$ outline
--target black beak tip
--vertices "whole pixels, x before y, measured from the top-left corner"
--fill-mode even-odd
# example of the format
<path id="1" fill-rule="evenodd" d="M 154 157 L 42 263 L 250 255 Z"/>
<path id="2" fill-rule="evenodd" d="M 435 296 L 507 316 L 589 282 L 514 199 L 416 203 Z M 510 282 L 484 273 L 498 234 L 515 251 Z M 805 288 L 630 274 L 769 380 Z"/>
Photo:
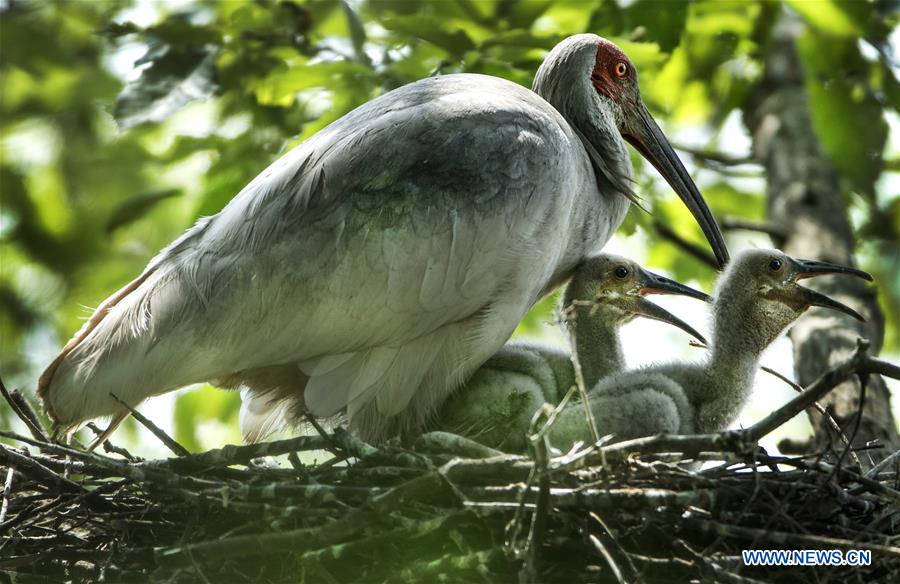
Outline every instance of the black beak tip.
<path id="1" fill-rule="evenodd" d="M 858 268 L 814 260 L 800 260 L 796 262 L 799 266 L 801 277 L 813 277 L 823 275 L 842 274 L 855 276 L 870 282 L 874 281 L 873 275 Z"/>
<path id="2" fill-rule="evenodd" d="M 676 281 L 654 273 L 642 270 L 644 283 L 643 288 L 644 292 L 654 294 L 672 294 L 684 296 L 708 302 L 711 300 L 710 296 L 703 292 L 682 284 Z"/>
<path id="3" fill-rule="evenodd" d="M 714 253 L 720 270 L 724 269 L 730 261 L 730 256 L 726 248 L 724 246 L 720 249 L 714 249 Z"/>

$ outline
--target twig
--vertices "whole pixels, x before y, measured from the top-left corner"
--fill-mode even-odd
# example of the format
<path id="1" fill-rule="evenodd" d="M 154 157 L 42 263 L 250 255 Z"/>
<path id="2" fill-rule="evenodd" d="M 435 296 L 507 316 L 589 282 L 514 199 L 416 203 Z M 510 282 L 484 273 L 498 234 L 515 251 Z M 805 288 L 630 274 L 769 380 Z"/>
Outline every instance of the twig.
<path id="1" fill-rule="evenodd" d="M 619 584 L 626 584 L 626 583 L 621 570 L 610 553 L 601 541 L 593 534 L 589 534 L 589 540 L 598 552 L 603 557 L 613 574 Z"/>
<path id="2" fill-rule="evenodd" d="M 786 231 L 781 227 L 771 222 L 761 221 L 763 222 L 751 221 L 737 217 L 727 215 L 719 218 L 719 225 L 724 230 L 744 230 L 764 233 L 775 239 L 784 239 L 787 235 Z"/>
<path id="3" fill-rule="evenodd" d="M 21 393 L 16 390 L 10 393 L 0 377 L 0 393 L 9 404 L 13 411 L 25 425 L 34 438 L 47 442 L 49 439 L 37 416 Z"/>
<path id="4" fill-rule="evenodd" d="M 337 443 L 334 436 L 330 435 L 318 422 L 312 414 L 306 412 L 305 418 L 309 424 L 313 426 L 318 435 L 324 438 L 327 445 L 322 448 L 330 452 L 337 457 L 343 456 L 340 444 Z"/>
<path id="5" fill-rule="evenodd" d="M 900 450 L 897 450 L 882 460 L 863 475 L 867 478 L 874 478 L 878 476 L 879 472 L 893 464 L 897 463 L 900 459 Z"/>
<path id="6" fill-rule="evenodd" d="M 0 525 L 2 525 L 5 521 L 12 492 L 13 477 L 15 472 L 14 468 L 10 466 L 7 471 L 7 475 L 4 483 L 2 505 L 0 505 Z"/>
<path id="7" fill-rule="evenodd" d="M 490 581 L 489 573 L 485 573 L 484 567 L 493 562 L 498 562 L 503 560 L 502 552 L 496 549 L 491 549 L 464 554 L 460 556 L 448 555 L 435 560 L 423 562 L 416 562 L 400 571 L 395 577 L 387 582 L 448 582 L 446 575 L 450 570 L 459 571 L 480 571 L 484 581 Z"/>
<path id="8" fill-rule="evenodd" d="M 615 509 L 638 510 L 654 509 L 661 506 L 669 506 L 683 508 L 690 506 L 707 507 L 715 503 L 716 493 L 709 489 L 695 489 L 684 491 L 676 491 L 671 489 L 626 487 L 620 488 L 561 488 L 557 487 L 548 489 L 547 496 L 553 507 L 580 509 Z M 538 503 L 541 493 L 539 487 L 529 487 L 524 489 L 519 485 L 460 487 L 461 491 L 472 501 L 468 504 L 475 506 L 481 503 L 518 505 L 521 494 L 525 493 L 524 502 L 529 503 Z"/>
<path id="9" fill-rule="evenodd" d="M 837 468 L 837 472 L 858 483 L 866 487 L 868 491 L 883 494 L 888 496 L 895 500 L 900 501 L 900 491 L 890 487 L 882 483 L 864 476 L 847 468 L 837 467 L 824 461 L 819 456 L 817 460 L 811 462 L 807 462 L 801 457 L 784 458 L 768 457 L 769 461 L 779 464 L 794 466 L 801 469 L 813 469 L 832 474 Z"/>
<path id="10" fill-rule="evenodd" d="M 59 475 L 30 457 L 20 454 L 14 450 L 8 449 L 0 444 L 0 462 L 17 469 L 23 474 L 30 476 L 41 484 L 53 487 L 61 491 L 76 492 L 84 492 L 84 488 L 74 482 Z"/>
<path id="11" fill-rule="evenodd" d="M 369 529 L 390 514 L 392 510 L 406 501 L 432 493 L 442 485 L 443 479 L 437 472 L 429 472 L 371 498 L 366 505 L 348 512 L 341 518 L 318 527 L 294 529 L 276 533 L 263 533 L 208 540 L 169 549 L 156 549 L 156 556 L 159 561 L 174 566 L 184 566 L 190 563 L 188 554 L 209 561 L 284 552 L 295 552 L 323 547 L 344 539 L 365 529 Z"/>
<path id="12" fill-rule="evenodd" d="M 157 468 L 167 467 L 180 472 L 187 472 L 200 469 L 245 464 L 255 458 L 280 455 L 292 452 L 328 449 L 331 444 L 330 440 L 320 436 L 299 436 L 289 439 L 245 445 L 230 445 L 220 448 L 176 458 L 172 458 L 160 461 L 149 461 L 141 464 L 142 467 Z"/>
<path id="13" fill-rule="evenodd" d="M 210 580 L 206 576 L 201 567 L 194 559 L 192 554 L 188 551 L 188 557 L 190 561 L 192 567 L 194 571 L 199 577 L 204 584 L 211 584 Z"/>
<path id="14" fill-rule="evenodd" d="M 181 457 L 191 454 L 188 450 L 171 437 L 154 423 L 144 416 L 139 412 L 114 394 L 110 393 L 109 395 L 130 412 L 132 416 L 155 436 L 172 452 L 177 456 Z"/>
<path id="15" fill-rule="evenodd" d="M 865 372 L 888 377 L 895 379 L 900 379 L 900 366 L 878 359 L 871 358 L 866 362 Z"/>
<path id="16" fill-rule="evenodd" d="M 529 487 L 536 475 L 538 482 L 537 497 L 527 540 L 525 561 L 519 575 L 519 580 L 524 584 L 540 581 L 540 555 L 546 533 L 549 502 L 550 478 L 547 472 L 549 457 L 549 441 L 547 434 L 554 423 L 558 414 L 571 394 L 571 389 L 560 407 L 553 408 L 546 404 L 533 417 L 529 434 L 529 443 L 535 462 L 532 474 L 529 478 Z M 521 493 L 517 493 L 520 505 L 523 498 Z M 536 430 L 543 418 L 544 422 L 540 430 Z"/>
<path id="17" fill-rule="evenodd" d="M 834 419 L 821 404 L 816 401 L 812 405 L 822 416 L 826 423 L 838 436 L 848 449 L 851 445 L 849 440 L 841 428 Z M 804 388 L 786 376 L 775 370 L 765 366 L 761 366 L 762 370 L 779 379 L 799 393 L 803 393 Z M 861 463 L 856 453 L 850 450 L 850 455 L 857 467 L 862 468 Z"/>
<path id="18" fill-rule="evenodd" d="M 138 461 L 137 457 L 134 456 L 124 448 L 115 445 L 109 439 L 105 439 L 103 442 L 104 451 L 108 453 L 118 454 L 132 462 Z M 104 431 L 97 427 L 93 422 L 90 422 L 85 426 L 94 433 L 98 437 L 104 434 Z"/>
<path id="19" fill-rule="evenodd" d="M 786 404 L 773 412 L 765 418 L 745 430 L 748 439 L 756 442 L 810 406 L 822 397 L 855 374 L 866 371 L 866 365 L 872 361 L 866 354 L 869 345 L 868 341 L 859 338 L 856 349 L 851 357 L 831 369 L 817 379 L 805 389 L 803 393 L 797 396 Z"/>
<path id="20" fill-rule="evenodd" d="M 619 554 L 621 554 L 627 562 L 632 575 L 634 575 L 636 579 L 639 579 L 639 573 L 631 558 L 610 529 L 600 516 L 593 512 L 589 512 L 589 516 L 602 528 L 604 536 L 614 545 Z M 621 578 L 619 582 L 624 582 Z"/>
<path id="21" fill-rule="evenodd" d="M 385 546 L 400 546 L 410 538 L 421 538 L 431 533 L 447 528 L 469 511 L 462 511 L 411 524 L 392 530 L 348 542 L 325 547 L 302 554 L 297 561 L 301 565 L 310 561 L 319 561 L 339 559 L 350 556 L 354 553 L 372 554 L 373 549 Z"/>
<path id="22" fill-rule="evenodd" d="M 864 549 L 900 558 L 900 547 L 876 544 L 861 541 L 798 533 L 789 533 L 773 530 L 767 530 L 726 524 L 702 519 L 682 518 L 681 520 L 685 525 L 702 532 L 744 539 L 757 539 L 787 546 L 807 545 L 814 549 L 834 548 L 847 549 Z"/>
<path id="23" fill-rule="evenodd" d="M 694 147 L 684 144 L 678 144 L 673 143 L 674 148 L 691 155 L 694 158 L 706 162 L 710 162 L 716 165 L 729 166 L 735 166 L 755 163 L 754 159 L 748 155 L 737 156 L 707 149 Z"/>
<path id="24" fill-rule="evenodd" d="M 654 229 L 658 232 L 660 236 L 669 241 L 702 263 L 716 270 L 720 269 L 715 258 L 711 253 L 697 245 L 684 239 L 670 228 L 658 220 L 653 220 Z"/>
<path id="25" fill-rule="evenodd" d="M 857 410 L 853 429 L 850 438 L 848 442 L 855 439 L 861 424 L 866 397 L 866 391 L 868 383 L 868 375 L 862 374 L 860 377 L 860 390 Z M 837 474 L 837 469 L 842 469 L 844 460 L 848 452 L 853 453 L 849 443 L 848 443 L 840 454 L 835 465 L 836 469 L 832 474 L 829 480 Z M 862 472 L 862 466 L 856 465 Z"/>
<path id="26" fill-rule="evenodd" d="M 568 332 L 570 349 L 570 359 L 573 365 L 576 384 L 582 403 L 584 410 L 586 421 L 594 443 L 599 441 L 600 437 L 593 412 L 590 406 L 590 401 L 583 374 L 577 348 L 575 327 L 577 327 L 577 322 L 572 315 L 577 313 L 573 310 L 565 316 L 568 324 L 567 328 Z"/>
<path id="27" fill-rule="evenodd" d="M 756 442 L 748 442 L 743 430 L 728 430 L 723 432 L 708 434 L 684 435 L 661 435 L 639 438 L 620 442 L 601 448 L 596 455 L 585 457 L 581 465 L 592 464 L 602 456 L 609 460 L 621 460 L 635 453 L 648 454 L 668 452 L 678 452 L 691 454 L 705 452 L 719 452 L 746 453 L 755 447 Z M 578 468 L 577 464 L 571 468 Z"/>
<path id="28" fill-rule="evenodd" d="M 560 413 L 562 413 L 578 388 L 571 386 L 560 402 L 555 406 L 549 406 L 549 404 L 545 404 L 550 409 L 536 411 L 535 416 L 532 420 L 532 425 L 539 416 L 540 412 L 546 415 L 545 422 L 539 430 L 533 434 L 529 436 L 529 439 L 534 441 L 543 440 L 549 433 L 556 421 Z M 532 426 L 531 431 L 535 430 Z"/>
<path id="29" fill-rule="evenodd" d="M 334 429 L 332 436 L 332 441 L 338 446 L 338 450 L 335 454 L 345 457 L 350 456 L 360 459 L 376 453 L 377 449 L 361 440 L 359 437 L 343 428 L 339 427 Z M 323 432 L 322 428 L 318 428 Z"/>
<path id="30" fill-rule="evenodd" d="M 505 454 L 503 452 L 489 447 L 462 436 L 442 431 L 433 431 L 421 435 L 414 441 L 414 449 L 420 452 L 450 454 L 466 458 L 489 458 Z"/>

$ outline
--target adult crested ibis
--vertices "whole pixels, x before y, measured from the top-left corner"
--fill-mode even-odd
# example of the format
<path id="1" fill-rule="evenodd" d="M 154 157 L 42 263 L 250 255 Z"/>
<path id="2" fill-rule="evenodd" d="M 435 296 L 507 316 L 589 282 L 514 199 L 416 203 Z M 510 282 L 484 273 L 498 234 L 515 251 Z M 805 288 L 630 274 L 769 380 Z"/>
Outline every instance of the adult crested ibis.
<path id="1" fill-rule="evenodd" d="M 625 144 L 629 142 L 658 169 L 697 219 L 721 264 L 727 260 L 726 246 L 713 217 L 675 153 L 641 101 L 635 67 L 616 45 L 592 34 L 568 37 L 550 51 L 536 75 L 532 91 L 502 79 L 469 73 L 424 79 L 385 94 L 353 110 L 280 158 L 253 180 L 218 214 L 203 219 L 154 258 L 140 276 L 106 299 L 40 377 L 38 392 L 58 429 L 68 430 L 95 416 L 126 414 L 110 393 L 133 405 L 149 396 L 205 380 L 245 390 L 244 431 L 302 411 L 325 417 L 345 408 L 351 425 L 367 439 L 378 440 L 399 431 L 414 431 L 441 402 L 505 342 L 529 307 L 567 279 L 583 259 L 600 250 L 623 219 L 629 203 L 632 169 Z"/>
<path id="2" fill-rule="evenodd" d="M 483 364 L 458 392 L 450 396 L 437 413 L 431 426 L 464 435 L 494 447 L 517 451 L 526 450 L 525 437 L 535 411 L 545 403 L 557 404 L 576 381 L 569 354 L 552 348 L 521 342 L 510 342 Z M 619 327 L 639 316 L 655 319 L 678 327 L 705 343 L 705 339 L 689 325 L 644 297 L 649 294 L 678 294 L 705 300 L 709 298 L 703 293 L 646 270 L 631 260 L 607 253 L 587 260 L 577 268 L 565 291 L 560 307 L 560 318 L 572 331 L 586 386 L 591 387 L 605 377 L 625 369 L 625 362 L 619 337 Z M 632 401 L 630 394 L 623 404 L 618 397 L 591 400 L 599 426 L 604 433 L 628 436 L 630 430 L 641 431 L 640 421 L 627 414 Z M 584 412 L 579 406 L 581 415 L 561 424 L 566 430 L 555 429 L 550 436 L 559 439 L 564 433 L 578 433 L 584 426 Z M 669 407 L 669 403 L 659 406 L 658 392 L 649 396 L 641 408 Z M 687 406 L 683 400 L 672 408 Z"/>
<path id="3" fill-rule="evenodd" d="M 734 421 L 750 394 L 761 354 L 784 330 L 812 305 L 840 311 L 861 320 L 861 316 L 849 307 L 797 283 L 801 279 L 828 274 L 848 274 L 871 280 L 871 276 L 861 270 L 818 261 L 796 260 L 777 250 L 755 249 L 739 253 L 719 278 L 712 302 L 713 334 L 708 358 L 704 362 L 663 364 L 608 376 L 588 392 L 595 411 L 605 396 L 630 396 L 631 408 L 635 413 L 634 422 L 647 424 L 657 432 L 671 427 L 681 432 L 712 432 L 722 430 Z M 658 391 L 672 397 L 674 387 L 690 402 L 690 415 L 661 410 L 654 412 L 640 411 L 648 395 Z M 589 436 L 580 412 L 574 408 L 567 414 L 585 438 Z"/>

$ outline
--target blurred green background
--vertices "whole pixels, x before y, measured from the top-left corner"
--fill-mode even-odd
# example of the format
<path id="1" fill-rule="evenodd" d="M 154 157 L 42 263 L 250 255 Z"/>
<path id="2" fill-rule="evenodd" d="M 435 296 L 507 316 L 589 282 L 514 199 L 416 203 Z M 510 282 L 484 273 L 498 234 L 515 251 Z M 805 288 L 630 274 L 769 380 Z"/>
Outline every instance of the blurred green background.
<path id="1" fill-rule="evenodd" d="M 766 185 L 760 167 L 747 163 L 751 145 L 740 115 L 759 78 L 766 49 L 763 41 L 780 11 L 793 11 L 805 28 L 799 45 L 815 127 L 824 148 L 842 172 L 848 208 L 859 239 L 859 263 L 877 276 L 888 322 L 885 354 L 900 353 L 900 140 L 897 11 L 896 1 L 679 2 L 594 0 L 286 1 L 267 0 L 191 1 L 109 0 L 26 1 L 0 0 L 0 371 L 7 385 L 32 393 L 37 376 L 97 304 L 141 271 L 152 256 L 201 216 L 215 213 L 273 159 L 353 108 L 386 91 L 422 77 L 453 72 L 477 72 L 503 77 L 528 86 L 546 51 L 567 35 L 592 31 L 618 43 L 636 64 L 645 101 L 673 140 L 716 215 L 762 220 Z M 653 216 L 676 228 L 685 239 L 703 244 L 701 232 L 668 187 L 635 156 L 639 187 L 649 214 L 633 209 L 612 247 L 682 280 L 710 289 L 713 272 L 660 237 L 651 225 Z M 156 399 L 143 409 L 192 450 L 237 440 L 238 394 L 205 387 Z M 548 336 L 553 298 L 537 305 L 517 333 Z M 730 246 L 770 244 L 761 234 L 731 233 Z M 133 445 L 141 439 L 131 420 L 116 440 Z M 11 411 L 0 403 L 0 427 L 14 425 Z"/>

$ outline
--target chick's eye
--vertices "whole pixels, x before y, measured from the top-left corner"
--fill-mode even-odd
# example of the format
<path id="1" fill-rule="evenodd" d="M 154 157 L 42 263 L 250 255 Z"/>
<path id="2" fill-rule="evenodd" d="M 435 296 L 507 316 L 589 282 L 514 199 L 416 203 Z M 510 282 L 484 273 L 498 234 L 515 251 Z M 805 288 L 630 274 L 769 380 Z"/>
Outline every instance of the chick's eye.
<path id="1" fill-rule="evenodd" d="M 620 61 L 614 67 L 614 72 L 616 76 L 621 78 L 625 76 L 628 72 L 628 67 L 625 63 Z"/>
<path id="2" fill-rule="evenodd" d="M 622 279 L 628 276 L 629 272 L 627 268 L 623 266 L 619 266 L 614 269 L 614 274 L 617 278 Z"/>
<path id="3" fill-rule="evenodd" d="M 779 271 L 784 263 L 779 259 L 775 258 L 770 261 L 769 266 L 772 271 Z"/>

